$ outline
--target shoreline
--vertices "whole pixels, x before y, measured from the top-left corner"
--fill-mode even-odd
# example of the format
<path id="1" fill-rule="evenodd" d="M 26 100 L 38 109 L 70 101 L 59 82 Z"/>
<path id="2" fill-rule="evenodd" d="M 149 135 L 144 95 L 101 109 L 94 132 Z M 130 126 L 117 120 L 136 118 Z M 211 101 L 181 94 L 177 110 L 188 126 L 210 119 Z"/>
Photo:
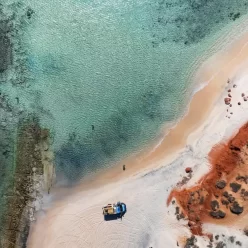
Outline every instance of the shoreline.
<path id="1" fill-rule="evenodd" d="M 190 239 L 191 235 L 187 219 L 174 200 L 170 206 L 165 205 L 171 191 L 180 183 L 182 187 L 194 187 L 202 176 L 207 175 L 210 169 L 207 155 L 215 145 L 224 142 L 234 135 L 243 123 L 247 122 L 247 114 L 248 107 L 247 102 L 242 99 L 243 91 L 248 98 L 248 72 L 245 67 L 245 76 L 241 69 L 237 74 L 238 77 L 225 88 L 218 100 L 206 123 L 198 131 L 198 136 L 177 157 L 173 162 L 156 170 L 128 181 L 120 184 L 109 185 L 93 190 L 86 191 L 82 190 L 66 192 L 62 188 L 60 193 L 63 198 L 57 199 L 50 195 L 50 199 L 54 200 L 53 205 L 39 213 L 36 223 L 32 226 L 28 243 L 29 248 L 60 248 L 61 244 L 72 247 L 110 247 L 122 244 L 122 247 L 142 247 L 162 247 L 165 243 L 170 247 L 175 248 L 179 246 L 183 248 Z M 248 244 L 247 237 L 240 230 L 242 224 L 246 224 L 247 215 L 231 225 L 227 223 L 204 224 L 204 233 L 213 233 L 220 236 L 219 241 L 211 241 L 211 245 L 221 243 L 230 244 L 230 234 L 247 248 Z M 129 210 L 122 220 L 104 221 L 101 210 L 102 206 L 119 201 L 124 201 Z M 210 241 L 203 237 L 197 235 L 197 240 L 193 241 L 200 247 L 206 247 Z M 232 93 L 232 107 L 225 105 L 224 100 L 230 88 Z M 234 112 L 230 119 L 226 117 L 228 109 Z M 186 174 L 185 169 L 190 166 L 192 173 Z M 114 238 L 118 232 L 118 239 Z M 240 100 L 241 105 L 237 104 Z M 233 88 L 234 84 L 238 86 Z"/>
<path id="2" fill-rule="evenodd" d="M 16 134 L 15 155 L 15 167 L 13 173 L 13 182 L 3 196 L 6 200 L 6 210 L 5 214 L 1 219 L 3 227 L 1 231 L 0 246 L 7 248 L 19 247 L 25 245 L 28 238 L 30 225 L 34 217 L 35 212 L 39 209 L 34 199 L 39 200 L 39 195 L 41 192 L 40 184 L 42 184 L 43 170 L 43 165 L 41 155 L 44 150 L 40 147 L 40 143 L 46 143 L 49 136 L 43 137 L 44 130 L 39 125 L 39 121 L 35 117 L 32 117 L 19 121 Z"/>
<path id="3" fill-rule="evenodd" d="M 77 185 L 72 188 L 75 190 L 85 190 L 94 189 L 107 184 L 114 183 L 130 178 L 148 170 L 155 169 L 161 166 L 161 160 L 164 164 L 175 158 L 180 151 L 187 145 L 187 141 L 193 130 L 196 130 L 202 126 L 211 112 L 214 104 L 218 99 L 220 95 L 223 91 L 227 84 L 228 79 L 232 77 L 239 69 L 241 64 L 248 56 L 248 34 L 244 34 L 241 38 L 230 45 L 230 44 L 221 51 L 210 58 L 199 67 L 195 74 L 194 81 L 195 81 L 196 89 L 201 89 L 196 91 L 190 101 L 186 113 L 182 118 L 178 120 L 174 127 L 171 128 L 163 138 L 158 137 L 157 141 L 140 152 L 132 155 L 109 167 L 98 171 L 92 175 L 90 175 L 85 178 Z M 204 86 L 196 82 L 201 77 Z M 126 164 L 126 170 L 122 171 L 122 164 Z M 58 187 L 67 189 L 67 187 L 60 186 Z"/>
<path id="4" fill-rule="evenodd" d="M 174 221 L 175 209 L 171 207 L 166 209 L 165 204 L 166 196 L 171 188 L 182 176 L 182 172 L 186 166 L 194 166 L 194 180 L 205 172 L 207 165 L 204 161 L 208 147 L 213 145 L 219 139 L 212 139 L 211 132 L 219 134 L 218 138 L 223 138 L 223 131 L 241 123 L 237 119 L 235 123 L 224 118 L 226 107 L 223 99 L 227 93 L 227 88 L 237 79 L 236 75 L 240 76 L 239 72 L 247 61 L 248 55 L 248 33 L 240 39 L 207 60 L 196 73 L 195 83 L 198 80 L 209 83 L 193 96 L 188 106 L 186 114 L 169 132 L 163 139 L 160 145 L 154 144 L 137 154 L 131 156 L 112 167 L 98 172 L 94 175 L 87 178 L 75 187 L 69 188 L 59 186 L 52 191 L 47 202 L 43 205 L 44 215 L 39 217 L 37 222 L 31 226 L 27 247 L 53 248 L 60 247 L 60 242 L 69 244 L 71 231 L 75 238 L 75 242 L 83 247 L 91 247 L 89 244 L 94 244 L 92 247 L 98 247 L 102 244 L 106 248 L 111 240 L 110 231 L 122 231 L 127 234 L 131 232 L 134 238 L 133 244 L 144 234 L 150 230 L 146 229 L 151 223 L 146 222 L 155 219 L 154 236 L 161 231 L 160 236 L 166 239 L 170 247 L 174 247 L 176 239 L 183 233 L 186 237 L 189 233 L 186 226 L 179 230 L 178 223 Z M 128 213 L 122 222 L 105 223 L 102 219 L 101 208 L 105 203 L 118 201 L 121 195 L 122 200 L 129 206 Z M 200 156 L 199 161 L 190 152 L 185 158 L 182 152 L 189 143 L 197 147 L 200 142 L 205 142 L 205 146 L 199 148 Z M 140 176 L 152 170 L 162 168 L 161 173 L 151 173 L 145 178 Z M 144 225 L 138 226 L 136 219 L 143 218 Z M 208 126 L 208 137 L 205 139 L 205 126 Z M 216 115 L 223 122 L 218 125 L 219 121 L 213 120 Z M 50 209 L 46 209 L 47 205 L 52 198 Z M 173 165 L 166 166 L 173 157 Z M 122 170 L 122 164 L 126 164 L 126 171 Z M 101 232 L 96 233 L 91 230 L 99 230 L 101 227 Z M 155 212 L 152 205 L 156 204 L 157 208 Z M 124 235 L 123 242 L 129 242 Z M 138 231 L 132 233 L 134 226 Z M 146 210 L 142 206 L 141 201 L 145 204 Z M 177 226 L 176 231 L 170 229 Z M 149 246 L 154 246 L 150 240 Z M 197 167 L 198 161 L 201 168 Z M 69 229 L 73 224 L 73 230 Z M 229 78 L 231 83 L 227 84 Z M 115 183 L 113 188 L 111 183 Z M 173 213 L 171 217 L 169 211 Z M 237 103 L 232 109 L 236 108 Z M 227 132 L 230 136 L 232 133 Z"/>

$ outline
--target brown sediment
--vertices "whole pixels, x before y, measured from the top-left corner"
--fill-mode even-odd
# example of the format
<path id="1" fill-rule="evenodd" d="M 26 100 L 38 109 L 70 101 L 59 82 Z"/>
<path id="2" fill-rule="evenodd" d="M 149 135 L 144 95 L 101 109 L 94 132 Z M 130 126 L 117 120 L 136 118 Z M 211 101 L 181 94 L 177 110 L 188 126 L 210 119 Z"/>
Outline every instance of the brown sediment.
<path id="1" fill-rule="evenodd" d="M 1 229 L 0 247 L 8 248 L 25 247 L 27 238 L 29 231 L 30 222 L 34 211 L 33 203 L 36 197 L 36 182 L 35 177 L 43 176 L 42 152 L 40 148 L 40 143 L 49 138 L 49 133 L 44 136 L 47 131 L 40 128 L 38 121 L 34 118 L 31 118 L 19 124 L 17 136 L 17 140 L 16 155 L 14 176 L 13 181 L 13 185 L 5 195 L 8 199 L 5 217 L 3 217 Z"/>
<path id="2" fill-rule="evenodd" d="M 173 197 L 176 199 L 177 203 L 181 208 L 181 210 L 188 219 L 191 232 L 195 235 L 203 235 L 202 224 L 205 223 L 210 223 L 230 225 L 244 216 L 248 211 L 248 122 L 242 127 L 241 127 L 238 133 L 225 144 L 219 144 L 214 147 L 209 154 L 209 159 L 211 166 L 210 171 L 199 180 L 196 186 L 184 189 L 183 190 L 175 189 L 171 192 L 166 204 L 169 204 Z"/>

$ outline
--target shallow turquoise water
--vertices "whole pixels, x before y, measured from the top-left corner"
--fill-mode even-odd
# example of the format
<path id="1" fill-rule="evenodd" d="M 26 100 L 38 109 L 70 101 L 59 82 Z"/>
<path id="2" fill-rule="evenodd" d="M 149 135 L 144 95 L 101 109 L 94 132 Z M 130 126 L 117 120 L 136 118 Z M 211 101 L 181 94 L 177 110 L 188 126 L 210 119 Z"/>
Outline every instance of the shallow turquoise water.
<path id="1" fill-rule="evenodd" d="M 239 17 L 247 12 L 246 1 L 221 1 L 165 0 L 156 1 L 144 0 L 135 1 L 125 0 L 106 0 L 102 1 L 78 0 L 26 0 L 20 1 L 4 1 L 6 16 L 16 13 L 13 19 L 19 31 L 13 38 L 16 50 L 14 54 L 14 63 L 17 67 L 6 72 L 5 83 L 1 86 L 12 104 L 16 105 L 15 97 L 19 97 L 18 107 L 25 112 L 33 112 L 40 116 L 43 126 L 51 129 L 54 136 L 54 147 L 56 154 L 57 174 L 63 173 L 71 182 L 87 173 L 112 162 L 130 152 L 138 150 L 157 137 L 163 124 L 175 121 L 183 112 L 193 90 L 189 76 L 194 68 L 194 64 L 208 48 L 226 26 L 239 21 Z M 27 14 L 28 7 L 34 11 Z"/>

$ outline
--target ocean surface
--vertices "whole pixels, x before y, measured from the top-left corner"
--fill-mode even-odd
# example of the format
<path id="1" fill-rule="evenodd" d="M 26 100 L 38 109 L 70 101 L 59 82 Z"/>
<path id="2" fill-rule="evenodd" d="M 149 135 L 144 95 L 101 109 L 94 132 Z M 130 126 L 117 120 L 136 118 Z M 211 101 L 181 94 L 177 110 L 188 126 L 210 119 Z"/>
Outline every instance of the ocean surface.
<path id="1" fill-rule="evenodd" d="M 158 138 L 164 125 L 174 123 L 185 113 L 187 105 L 194 90 L 192 75 L 203 60 L 208 57 L 213 44 L 221 35 L 239 24 L 247 13 L 248 7 L 247 1 L 217 0 L 136 0 L 63 0 L 2 0 L 0 6 L 2 19 L 0 31 L 9 38 L 3 42 L 5 51 L 3 59 L 0 59 L 1 82 L 0 89 L 5 98 L 4 103 L 10 105 L 10 112 L 1 107 L 1 132 L 5 134 L 0 138 L 10 146 L 9 156 L 5 167 L 9 169 L 13 164 L 15 138 L 2 139 L 7 135 L 12 134 L 20 117 L 32 113 L 39 117 L 43 127 L 49 128 L 52 133 L 57 175 L 62 176 L 70 183 L 76 182 L 84 176 L 98 169 L 109 165 L 128 154 L 137 151 Z M 9 171 L 2 175 L 6 182 Z"/>

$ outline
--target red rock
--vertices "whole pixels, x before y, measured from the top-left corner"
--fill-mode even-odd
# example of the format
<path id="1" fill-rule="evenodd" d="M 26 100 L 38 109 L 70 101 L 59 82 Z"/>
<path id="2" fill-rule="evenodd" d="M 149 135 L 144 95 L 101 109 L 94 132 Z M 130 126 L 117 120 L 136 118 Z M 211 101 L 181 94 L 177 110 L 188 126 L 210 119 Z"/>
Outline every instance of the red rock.
<path id="1" fill-rule="evenodd" d="M 238 105 L 241 105 L 240 101 L 239 103 L 238 101 Z"/>
<path id="2" fill-rule="evenodd" d="M 228 97 L 232 97 L 231 94 L 228 94 Z"/>
<path id="3" fill-rule="evenodd" d="M 188 226 L 190 227 L 195 225 L 196 223 L 193 221 L 188 221 Z"/>
<path id="4" fill-rule="evenodd" d="M 231 92 L 231 89 L 229 89 L 228 92 Z"/>
<path id="5" fill-rule="evenodd" d="M 227 98 L 229 97 L 225 98 L 224 97 L 224 101 L 226 105 L 229 105 L 231 100 L 231 98 Z"/>
<path id="6" fill-rule="evenodd" d="M 191 167 L 187 167 L 185 170 L 186 174 L 187 173 L 193 172 L 192 171 Z"/>
<path id="7" fill-rule="evenodd" d="M 243 93 L 240 95 L 243 97 L 246 95 Z"/>

